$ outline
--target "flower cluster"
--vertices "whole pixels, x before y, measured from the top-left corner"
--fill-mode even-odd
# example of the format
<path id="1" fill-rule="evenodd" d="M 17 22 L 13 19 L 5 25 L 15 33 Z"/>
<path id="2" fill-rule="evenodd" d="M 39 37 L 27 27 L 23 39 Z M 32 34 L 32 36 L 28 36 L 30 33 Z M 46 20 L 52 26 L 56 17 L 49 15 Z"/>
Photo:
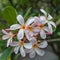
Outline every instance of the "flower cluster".
<path id="1" fill-rule="evenodd" d="M 19 24 L 16 23 L 16 24 L 11 25 L 9 29 L 4 29 L 6 30 L 3 29 L 2 31 L 4 34 L 2 37 L 3 40 L 9 39 L 7 41 L 7 47 L 12 46 L 14 47 L 14 51 L 16 55 L 19 51 L 22 57 L 25 57 L 27 52 L 28 53 L 29 53 L 30 58 L 33 58 L 34 57 L 36 53 L 40 56 L 43 56 L 45 53 L 42 49 L 47 47 L 48 44 L 47 41 L 44 40 L 45 38 L 46 40 L 46 35 L 54 33 L 53 32 L 52 26 L 54 26 L 56 29 L 56 26 L 54 22 L 52 20 L 51 22 L 52 16 L 51 15 L 46 13 L 43 9 L 40 9 L 40 11 L 45 15 L 41 16 L 37 17 L 38 16 L 30 17 L 25 23 L 24 21 L 24 17 L 23 19 L 22 15 L 18 15 L 17 18 L 17 22 L 18 20 Z M 38 40 L 38 36 L 40 36 L 41 39 L 44 39 L 42 40 Z M 15 39 L 15 41 L 12 40 Z"/>

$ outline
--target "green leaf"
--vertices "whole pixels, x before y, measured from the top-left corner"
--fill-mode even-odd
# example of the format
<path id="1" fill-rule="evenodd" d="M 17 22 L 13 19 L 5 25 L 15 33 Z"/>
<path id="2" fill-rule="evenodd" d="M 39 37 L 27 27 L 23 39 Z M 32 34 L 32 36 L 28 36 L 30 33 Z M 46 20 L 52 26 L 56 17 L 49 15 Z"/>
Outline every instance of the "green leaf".
<path id="1" fill-rule="evenodd" d="M 25 15 L 24 14 L 24 19 L 27 17 L 30 12 L 31 8 L 31 6 L 27 11 Z"/>
<path id="2" fill-rule="evenodd" d="M 56 21 L 56 25 L 59 25 L 60 23 L 60 18 Z"/>
<path id="3" fill-rule="evenodd" d="M 6 46 L 6 41 L 0 40 L 0 48 L 2 46 Z"/>
<path id="4" fill-rule="evenodd" d="M 0 23 L 0 30 L 3 29 L 7 28 L 7 25 L 6 24 Z"/>
<path id="5" fill-rule="evenodd" d="M 10 47 L 5 50 L 0 58 L 0 60 L 8 60 L 8 59 L 12 52 L 12 48 Z"/>
<path id="6" fill-rule="evenodd" d="M 17 22 L 16 18 L 17 14 L 16 10 L 12 7 L 10 6 L 9 6 L 5 8 L 2 13 L 5 20 L 6 20 L 9 25 L 13 24 Z"/>

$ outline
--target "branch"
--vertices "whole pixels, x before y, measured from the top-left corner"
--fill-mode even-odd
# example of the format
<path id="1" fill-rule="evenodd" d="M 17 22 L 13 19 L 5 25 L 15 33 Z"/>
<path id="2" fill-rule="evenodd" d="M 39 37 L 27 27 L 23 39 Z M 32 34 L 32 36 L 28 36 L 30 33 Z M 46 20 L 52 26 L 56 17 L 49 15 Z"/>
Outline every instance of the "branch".
<path id="1" fill-rule="evenodd" d="M 58 39 L 50 39 L 46 41 L 48 42 L 60 42 L 60 38 L 56 38 Z"/>

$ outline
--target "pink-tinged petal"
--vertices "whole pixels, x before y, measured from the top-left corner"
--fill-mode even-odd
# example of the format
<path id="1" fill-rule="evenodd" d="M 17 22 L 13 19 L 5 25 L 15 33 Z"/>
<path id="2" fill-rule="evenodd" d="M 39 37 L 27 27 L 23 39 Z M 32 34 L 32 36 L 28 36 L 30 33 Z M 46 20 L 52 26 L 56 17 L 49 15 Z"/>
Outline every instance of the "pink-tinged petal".
<path id="1" fill-rule="evenodd" d="M 45 10 L 41 9 L 40 10 L 46 17 L 47 14 Z"/>
<path id="2" fill-rule="evenodd" d="M 51 20 L 52 18 L 52 17 L 49 13 L 48 15 L 48 20 Z"/>
<path id="3" fill-rule="evenodd" d="M 35 26 L 33 32 L 37 32 L 35 33 L 41 32 L 39 31 L 41 30 L 36 27 Z"/>
<path id="4" fill-rule="evenodd" d="M 41 48 L 46 48 L 48 45 L 47 41 L 45 41 L 41 42 L 42 43 L 38 46 Z"/>
<path id="5" fill-rule="evenodd" d="M 28 31 L 25 31 L 26 38 L 29 40 L 31 40 L 32 36 L 31 38 L 31 35 L 29 35 Z"/>
<path id="6" fill-rule="evenodd" d="M 53 35 L 49 32 L 46 32 L 47 35 Z"/>
<path id="7" fill-rule="evenodd" d="M 18 15 L 17 17 L 17 21 L 21 24 L 24 24 L 24 17 L 23 19 L 22 15 Z"/>
<path id="8" fill-rule="evenodd" d="M 17 54 L 19 50 L 20 47 L 18 46 L 17 45 L 14 49 L 15 54 Z"/>
<path id="9" fill-rule="evenodd" d="M 35 16 L 34 18 L 34 22 L 36 25 L 40 23 L 40 18 Z"/>
<path id="10" fill-rule="evenodd" d="M 18 46 L 18 42 L 13 42 L 9 44 L 11 45 L 9 46 Z"/>
<path id="11" fill-rule="evenodd" d="M 32 47 L 32 43 L 24 43 L 24 47 L 27 49 L 31 49 Z"/>
<path id="12" fill-rule="evenodd" d="M 50 23 L 48 23 L 49 32 L 52 34 L 53 32 L 52 27 Z"/>
<path id="13" fill-rule="evenodd" d="M 3 28 L 2 31 L 4 34 L 8 34 Z"/>
<path id="14" fill-rule="evenodd" d="M 28 19 L 26 23 L 26 27 L 27 26 L 33 23 L 34 22 L 34 18 L 32 17 Z"/>
<path id="15" fill-rule="evenodd" d="M 28 34 L 32 36 L 33 36 L 33 32 L 31 31 L 30 30 Z"/>
<path id="16" fill-rule="evenodd" d="M 10 30 L 15 30 L 20 28 L 20 25 L 19 24 L 15 24 L 11 26 L 10 25 Z"/>
<path id="17" fill-rule="evenodd" d="M 2 38 L 4 40 L 8 39 L 9 38 L 8 35 L 3 35 Z"/>
<path id="18" fill-rule="evenodd" d="M 24 33 L 23 29 L 20 29 L 17 35 L 18 40 L 19 40 L 23 39 L 24 35 Z"/>
<path id="19" fill-rule="evenodd" d="M 38 48 L 35 49 L 36 53 L 40 56 L 42 56 L 46 53 L 44 51 Z"/>
<path id="20" fill-rule="evenodd" d="M 55 27 L 56 29 L 56 24 L 54 22 L 50 21 L 49 23 Z"/>
<path id="21" fill-rule="evenodd" d="M 25 58 L 26 54 L 23 47 L 21 45 L 20 49 L 20 53 L 23 58 L 24 56 Z"/>
<path id="22" fill-rule="evenodd" d="M 7 43 L 7 47 L 9 47 L 10 43 L 12 43 L 12 39 L 8 39 Z"/>
<path id="23" fill-rule="evenodd" d="M 36 54 L 34 50 L 32 50 L 29 55 L 30 58 L 34 58 Z"/>
<path id="24" fill-rule="evenodd" d="M 41 30 L 40 33 L 41 38 L 44 39 L 46 38 L 46 34 L 44 30 Z"/>

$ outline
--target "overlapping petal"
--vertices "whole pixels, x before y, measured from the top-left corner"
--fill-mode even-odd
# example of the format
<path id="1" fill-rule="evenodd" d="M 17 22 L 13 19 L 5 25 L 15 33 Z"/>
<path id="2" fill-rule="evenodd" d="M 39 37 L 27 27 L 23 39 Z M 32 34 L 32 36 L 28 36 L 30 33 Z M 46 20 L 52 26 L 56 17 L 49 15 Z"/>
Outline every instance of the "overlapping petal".
<path id="1" fill-rule="evenodd" d="M 32 47 L 32 43 L 24 43 L 24 47 L 27 49 L 31 49 Z"/>
<path id="2" fill-rule="evenodd" d="M 17 17 L 17 21 L 21 24 L 24 24 L 24 17 L 23 19 L 22 15 L 18 15 Z"/>
<path id="3" fill-rule="evenodd" d="M 3 35 L 2 38 L 4 40 L 8 39 L 9 37 L 7 35 Z"/>
<path id="4" fill-rule="evenodd" d="M 11 26 L 10 25 L 10 30 L 15 30 L 20 28 L 20 25 L 19 24 L 15 24 Z"/>
<path id="5" fill-rule="evenodd" d="M 14 49 L 15 54 L 17 54 L 19 50 L 20 47 L 18 46 L 17 45 Z"/>
<path id="6" fill-rule="evenodd" d="M 37 53 L 33 50 L 32 50 L 29 55 L 30 58 L 34 58 L 36 54 Z"/>
<path id="7" fill-rule="evenodd" d="M 47 41 L 45 41 L 41 42 L 41 43 L 38 47 L 42 48 L 46 48 L 48 45 Z"/>
<path id="8" fill-rule="evenodd" d="M 32 17 L 28 19 L 26 23 L 26 27 L 27 26 L 33 23 L 34 22 L 34 18 Z"/>
<path id="9" fill-rule="evenodd" d="M 24 35 L 24 30 L 22 29 L 20 29 L 17 35 L 18 40 L 19 40 L 23 39 Z"/>
<path id="10" fill-rule="evenodd" d="M 40 30 L 40 35 L 42 39 L 45 39 L 46 38 L 46 34 L 44 30 Z"/>
<path id="11" fill-rule="evenodd" d="M 44 51 L 38 48 L 35 49 L 36 53 L 40 56 L 42 56 L 46 53 Z"/>
<path id="12" fill-rule="evenodd" d="M 26 54 L 23 47 L 20 47 L 20 53 L 23 58 L 24 56 L 25 58 Z"/>

